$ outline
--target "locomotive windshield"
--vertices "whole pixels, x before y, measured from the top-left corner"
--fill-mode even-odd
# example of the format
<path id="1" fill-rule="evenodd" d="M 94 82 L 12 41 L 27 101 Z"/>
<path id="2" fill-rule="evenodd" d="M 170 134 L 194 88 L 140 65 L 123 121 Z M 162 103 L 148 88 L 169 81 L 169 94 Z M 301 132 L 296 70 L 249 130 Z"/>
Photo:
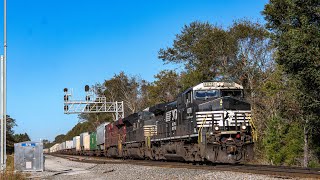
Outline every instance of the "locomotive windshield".
<path id="1" fill-rule="evenodd" d="M 238 90 L 232 89 L 234 90 L 227 89 L 229 90 L 221 90 L 221 95 L 222 97 L 227 96 L 238 97 L 239 98 L 243 97 L 242 94 L 242 90 Z"/>
<path id="2" fill-rule="evenodd" d="M 217 90 L 197 90 L 199 91 L 195 91 L 195 95 L 196 99 L 206 99 L 211 98 L 218 97 L 218 93 Z"/>

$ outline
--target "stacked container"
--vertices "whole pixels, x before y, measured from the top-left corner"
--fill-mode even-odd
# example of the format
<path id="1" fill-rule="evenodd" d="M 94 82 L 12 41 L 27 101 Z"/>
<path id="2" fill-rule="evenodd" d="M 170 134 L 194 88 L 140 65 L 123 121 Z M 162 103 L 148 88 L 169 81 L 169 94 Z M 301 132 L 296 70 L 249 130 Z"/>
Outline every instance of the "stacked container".
<path id="1" fill-rule="evenodd" d="M 95 151 L 97 148 L 97 141 L 96 136 L 97 138 L 96 133 L 97 132 L 92 132 L 90 135 L 90 149 L 91 151 Z"/>
<path id="2" fill-rule="evenodd" d="M 96 130 L 97 147 L 100 150 L 104 150 L 105 138 L 105 131 L 106 133 L 105 129 L 106 127 L 109 123 L 110 122 L 105 122 L 107 123 L 104 123 L 98 126 Z"/>
<path id="3" fill-rule="evenodd" d="M 70 140 L 65 142 L 66 146 L 65 149 L 69 149 L 68 150 L 73 148 L 73 142 L 74 141 Z"/>
<path id="4" fill-rule="evenodd" d="M 80 151 L 81 150 L 80 147 L 80 136 L 77 136 L 73 137 L 73 148 L 77 149 L 76 150 L 76 151 Z"/>
<path id="5" fill-rule="evenodd" d="M 60 144 L 57 144 L 53 145 L 52 148 L 51 146 L 49 151 L 52 152 L 50 153 L 57 152 Z"/>
<path id="6" fill-rule="evenodd" d="M 81 150 L 90 150 L 90 134 L 87 132 L 80 134 L 80 146 Z"/>
<path id="7" fill-rule="evenodd" d="M 63 142 L 59 144 L 59 148 L 58 151 L 62 151 L 66 149 L 66 142 Z"/>

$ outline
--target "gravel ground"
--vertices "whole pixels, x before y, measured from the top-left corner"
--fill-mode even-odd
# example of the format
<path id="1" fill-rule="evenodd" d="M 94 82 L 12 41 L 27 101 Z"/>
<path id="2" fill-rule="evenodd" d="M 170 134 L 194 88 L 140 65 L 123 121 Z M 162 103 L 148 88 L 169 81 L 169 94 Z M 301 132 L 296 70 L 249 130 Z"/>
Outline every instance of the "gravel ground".
<path id="1" fill-rule="evenodd" d="M 250 174 L 234 172 L 220 171 L 213 172 L 213 171 L 200 170 L 196 170 L 180 168 L 174 168 L 152 167 L 135 165 L 127 164 L 96 164 L 84 163 L 76 162 L 61 158 L 48 155 L 47 154 L 45 164 L 45 168 L 46 168 L 44 172 L 34 172 L 30 174 L 29 178 L 34 179 L 87 179 L 98 180 L 102 179 L 119 180 L 134 180 L 138 179 L 143 180 L 158 179 L 165 180 L 184 179 L 188 180 L 221 179 L 226 179 L 239 180 L 243 179 L 250 180 L 255 180 L 282 179 L 263 175 Z"/>

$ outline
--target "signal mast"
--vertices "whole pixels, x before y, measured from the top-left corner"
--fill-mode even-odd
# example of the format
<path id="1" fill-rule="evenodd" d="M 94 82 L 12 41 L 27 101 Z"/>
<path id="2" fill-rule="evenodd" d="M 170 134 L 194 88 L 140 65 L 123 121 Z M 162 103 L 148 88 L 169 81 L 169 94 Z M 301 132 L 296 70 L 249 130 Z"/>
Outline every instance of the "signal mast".
<path id="1" fill-rule="evenodd" d="M 119 101 L 113 102 L 108 102 L 104 96 L 100 97 L 95 97 L 93 90 L 92 88 L 91 90 L 87 84 L 85 87 L 86 97 L 85 95 L 85 100 L 74 100 L 72 99 L 73 95 L 73 90 L 69 91 L 68 88 L 64 88 L 64 113 L 66 114 L 70 114 L 91 113 L 115 113 L 116 119 L 117 120 L 120 118 L 124 118 L 124 106 L 123 101 L 117 102 Z"/>

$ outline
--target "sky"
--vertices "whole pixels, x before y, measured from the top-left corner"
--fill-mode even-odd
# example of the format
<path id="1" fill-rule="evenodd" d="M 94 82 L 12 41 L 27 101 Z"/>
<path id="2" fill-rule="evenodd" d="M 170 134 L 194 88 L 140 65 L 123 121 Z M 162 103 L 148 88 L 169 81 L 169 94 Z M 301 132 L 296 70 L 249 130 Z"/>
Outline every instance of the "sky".
<path id="1" fill-rule="evenodd" d="M 157 57 L 159 49 L 171 46 L 175 37 L 181 30 L 183 26 L 195 21 L 208 22 L 226 27 L 230 26 L 234 20 L 245 18 L 264 23 L 261 13 L 268 0 L 160 0 L 126 0 L 90 0 L 7 0 L 7 113 L 16 120 L 18 126 L 14 128 L 15 133 L 28 133 L 32 140 L 37 141 L 44 139 L 54 140 L 55 135 L 67 133 L 78 121 L 77 115 L 64 115 L 63 110 L 63 87 L 73 88 L 76 99 L 84 99 L 85 94 L 84 89 L 85 84 L 92 85 L 110 79 L 113 75 L 122 71 L 130 75 L 137 75 L 149 81 L 153 81 L 155 74 L 164 69 L 171 69 L 177 67 L 173 65 L 165 65 Z M 3 54 L 3 21 L 1 17 L 0 26 L 0 53 Z M 3 13 L 3 3 L 0 3 L 0 13 Z"/>

